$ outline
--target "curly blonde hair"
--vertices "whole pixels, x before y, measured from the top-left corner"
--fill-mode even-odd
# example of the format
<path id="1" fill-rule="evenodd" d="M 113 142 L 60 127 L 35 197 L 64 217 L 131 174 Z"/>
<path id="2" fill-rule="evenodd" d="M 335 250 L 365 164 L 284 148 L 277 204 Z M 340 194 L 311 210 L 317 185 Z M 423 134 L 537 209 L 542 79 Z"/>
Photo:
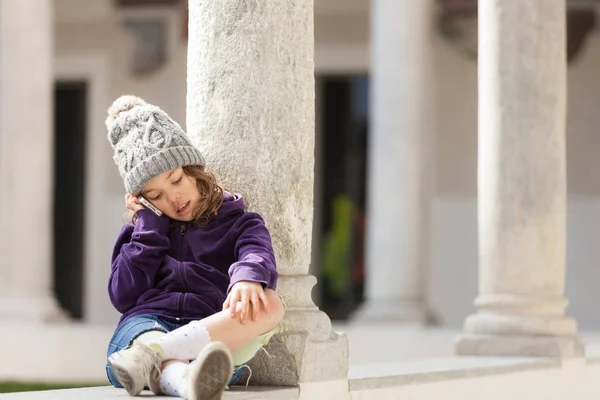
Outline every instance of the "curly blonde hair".
<path id="1" fill-rule="evenodd" d="M 194 220 L 194 224 L 198 227 L 206 226 L 210 220 L 211 216 L 216 215 L 224 200 L 224 193 L 225 189 L 218 184 L 215 175 L 199 165 L 182 166 L 182 168 L 185 174 L 190 177 L 195 178 L 197 187 L 201 195 L 200 204 L 193 210 Z M 134 212 L 129 212 L 128 221 L 134 226 L 138 218 Z"/>

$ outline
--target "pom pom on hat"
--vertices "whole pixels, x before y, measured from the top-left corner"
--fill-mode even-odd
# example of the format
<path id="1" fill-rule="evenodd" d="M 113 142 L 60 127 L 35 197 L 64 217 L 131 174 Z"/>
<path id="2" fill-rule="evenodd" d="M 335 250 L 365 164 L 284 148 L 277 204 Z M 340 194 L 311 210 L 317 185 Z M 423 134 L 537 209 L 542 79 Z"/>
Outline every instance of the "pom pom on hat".
<path id="1" fill-rule="evenodd" d="M 116 99 L 108 109 L 108 116 L 106 122 L 107 127 L 110 127 L 114 121 L 119 115 L 121 112 L 125 112 L 137 106 L 142 106 L 148 103 L 141 98 L 133 95 L 123 95 Z"/>

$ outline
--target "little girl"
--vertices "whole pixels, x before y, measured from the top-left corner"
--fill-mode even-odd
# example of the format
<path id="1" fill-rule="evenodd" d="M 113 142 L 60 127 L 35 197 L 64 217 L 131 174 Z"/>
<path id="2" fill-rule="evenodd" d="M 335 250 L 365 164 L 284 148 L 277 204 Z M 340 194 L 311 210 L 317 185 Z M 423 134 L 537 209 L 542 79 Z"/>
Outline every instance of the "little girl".
<path id="1" fill-rule="evenodd" d="M 108 347 L 107 376 L 112 385 L 125 388 L 130 395 L 136 396 L 147 386 L 154 393 L 201 400 L 218 400 L 226 386 L 235 382 L 244 366 L 277 330 L 284 313 L 284 304 L 275 291 L 278 276 L 269 232 L 259 214 L 245 211 L 243 196 L 225 191 L 204 168 L 205 162 L 199 150 L 193 146 L 181 127 L 159 108 L 133 96 L 121 96 L 109 107 L 106 123 L 109 141 L 114 150 L 114 160 L 124 181 L 127 194 L 125 200 L 132 218 L 121 230 L 113 250 L 109 294 L 112 303 L 122 316 Z"/>

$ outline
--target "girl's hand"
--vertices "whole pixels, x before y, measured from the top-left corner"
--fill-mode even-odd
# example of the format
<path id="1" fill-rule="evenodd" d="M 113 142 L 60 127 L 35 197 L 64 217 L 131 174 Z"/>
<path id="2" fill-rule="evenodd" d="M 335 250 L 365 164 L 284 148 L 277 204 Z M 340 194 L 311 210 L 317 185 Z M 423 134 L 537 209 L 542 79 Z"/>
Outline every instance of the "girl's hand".
<path id="1" fill-rule="evenodd" d="M 140 203 L 138 198 L 137 197 L 130 194 L 126 194 L 125 196 L 125 200 L 126 206 L 129 210 L 133 211 L 134 213 L 144 208 L 144 206 Z"/>
<path id="2" fill-rule="evenodd" d="M 223 310 L 230 309 L 231 317 L 234 318 L 240 316 L 240 320 L 242 324 L 245 324 L 249 315 L 253 321 L 257 321 L 260 310 L 261 302 L 265 313 L 268 312 L 269 304 L 261 283 L 246 281 L 240 281 L 233 286 L 223 306 Z"/>

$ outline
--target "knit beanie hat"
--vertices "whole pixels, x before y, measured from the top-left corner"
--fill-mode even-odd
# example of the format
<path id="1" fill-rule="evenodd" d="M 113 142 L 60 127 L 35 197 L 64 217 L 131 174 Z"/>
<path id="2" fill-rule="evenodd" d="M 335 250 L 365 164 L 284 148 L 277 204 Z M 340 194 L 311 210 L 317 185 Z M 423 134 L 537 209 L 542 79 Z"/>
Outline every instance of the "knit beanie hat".
<path id="1" fill-rule="evenodd" d="M 180 126 L 158 107 L 147 103 L 141 98 L 129 94 L 116 99 L 108 110 L 108 116 L 105 123 L 108 131 L 108 139 L 114 151 L 113 158 L 123 179 L 128 194 L 138 194 L 149 181 L 162 173 L 172 169 L 188 165 L 196 165 L 205 166 L 205 160 L 200 152 L 191 142 Z"/>

